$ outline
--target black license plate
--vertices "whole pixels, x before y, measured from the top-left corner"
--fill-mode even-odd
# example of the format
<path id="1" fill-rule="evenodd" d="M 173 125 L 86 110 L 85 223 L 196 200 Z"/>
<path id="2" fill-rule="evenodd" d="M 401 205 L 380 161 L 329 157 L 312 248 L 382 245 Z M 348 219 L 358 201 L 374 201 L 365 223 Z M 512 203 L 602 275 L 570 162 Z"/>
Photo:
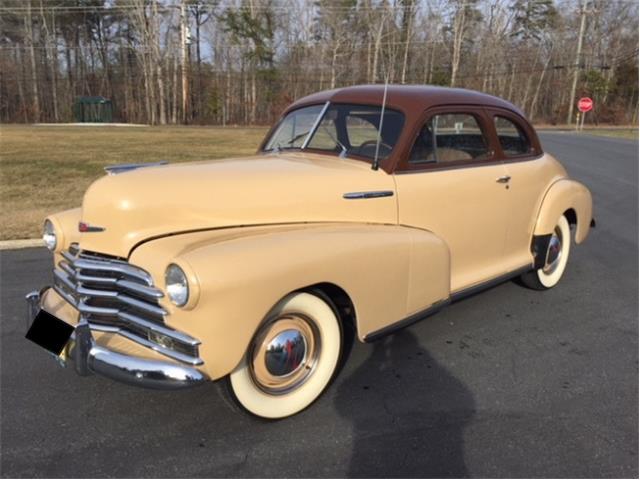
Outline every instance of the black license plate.
<path id="1" fill-rule="evenodd" d="M 60 355 L 68 342 L 74 330 L 74 327 L 44 310 L 40 310 L 33 322 L 25 337 L 47 350 L 56 355 Z"/>

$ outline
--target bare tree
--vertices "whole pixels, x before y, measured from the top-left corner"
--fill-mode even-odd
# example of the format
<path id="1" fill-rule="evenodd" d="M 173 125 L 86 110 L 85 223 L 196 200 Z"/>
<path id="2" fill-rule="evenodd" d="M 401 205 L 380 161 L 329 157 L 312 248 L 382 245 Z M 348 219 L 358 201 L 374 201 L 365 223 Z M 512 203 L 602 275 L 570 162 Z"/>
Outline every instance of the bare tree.
<path id="1" fill-rule="evenodd" d="M 4 121 L 68 121 L 73 118 L 72 107 L 79 95 L 99 95 L 112 98 L 116 120 L 157 124 L 170 123 L 263 124 L 272 122 L 286 105 L 300 96 L 325 88 L 385 81 L 446 85 L 476 89 L 510 99 L 537 121 L 565 123 L 579 95 L 593 96 L 597 107 L 589 118 L 606 123 L 637 121 L 638 83 L 638 5 L 627 1 L 589 0 L 586 15 L 578 15 L 586 0 L 564 0 L 560 10 L 554 0 L 315 0 L 31 0 L 0 0 L 0 118 Z M 190 48 L 190 30 L 196 35 Z"/>

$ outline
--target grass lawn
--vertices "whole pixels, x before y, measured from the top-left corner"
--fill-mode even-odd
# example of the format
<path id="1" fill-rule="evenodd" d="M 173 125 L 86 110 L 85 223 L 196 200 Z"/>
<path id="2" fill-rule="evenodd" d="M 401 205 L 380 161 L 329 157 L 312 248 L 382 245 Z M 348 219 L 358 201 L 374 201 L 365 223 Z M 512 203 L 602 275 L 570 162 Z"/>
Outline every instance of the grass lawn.
<path id="1" fill-rule="evenodd" d="M 585 128 L 582 132 L 590 135 L 594 135 L 611 137 L 633 139 L 638 140 L 639 136 L 638 130 L 637 128 L 623 129 L 591 129 Z"/>
<path id="2" fill-rule="evenodd" d="M 1 125 L 0 133 L 0 240 L 40 237 L 43 220 L 48 214 L 80 205 L 84 191 L 95 180 L 104 174 L 103 167 L 110 164 L 160 161 L 179 162 L 230 157 L 254 153 L 266 132 L 266 128 L 166 127 L 121 127 L 27 126 Z"/>
<path id="3" fill-rule="evenodd" d="M 638 127 L 611 127 L 607 126 L 597 127 L 590 127 L 586 126 L 582 132 L 584 134 L 620 138 L 633 139 L 637 140 L 639 137 Z M 537 125 L 536 128 L 539 132 L 550 131 L 562 132 L 580 134 L 580 133 L 576 131 L 574 126 L 558 125 L 560 126 L 541 125 Z"/>

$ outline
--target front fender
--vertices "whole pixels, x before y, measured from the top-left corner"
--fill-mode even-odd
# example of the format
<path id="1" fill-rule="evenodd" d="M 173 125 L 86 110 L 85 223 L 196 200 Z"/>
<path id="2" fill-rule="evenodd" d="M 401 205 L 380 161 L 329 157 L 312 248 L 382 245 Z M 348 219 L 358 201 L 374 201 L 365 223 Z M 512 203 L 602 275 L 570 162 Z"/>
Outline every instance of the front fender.
<path id="1" fill-rule="evenodd" d="M 70 245 L 80 240 L 80 233 L 78 230 L 78 225 L 81 218 L 82 208 L 75 208 L 56 213 L 49 216 L 45 219 L 51 221 L 58 235 L 57 244 L 53 259 L 56 266 L 62 259 L 60 252 L 68 250 Z"/>
<path id="2" fill-rule="evenodd" d="M 449 293 L 449 254 L 444 242 L 431 233 L 400 226 L 347 224 L 309 224 L 290 226 L 237 228 L 167 237 L 143 244 L 133 252 L 130 261 L 149 270 L 158 284 L 164 287 L 163 274 L 168 263 L 176 262 L 186 267 L 199 285 L 199 301 L 188 310 L 165 304 L 170 313 L 166 323 L 202 340 L 200 356 L 205 362 L 205 368 L 211 379 L 219 378 L 231 372 L 239 362 L 257 328 L 274 305 L 290 292 L 320 283 L 332 283 L 346 291 L 355 306 L 358 335 L 362 340 L 369 333 L 380 329 L 447 297 Z"/>
<path id="3" fill-rule="evenodd" d="M 544 235 L 552 233 L 556 225 L 558 220 L 566 211 L 571 209 L 575 212 L 576 218 L 576 227 L 575 240 L 577 244 L 582 243 L 588 235 L 592 219 L 592 197 L 590 191 L 583 185 L 577 181 L 566 179 L 562 179 L 552 184 L 548 190 L 542 202 L 535 228 L 534 235 Z"/>

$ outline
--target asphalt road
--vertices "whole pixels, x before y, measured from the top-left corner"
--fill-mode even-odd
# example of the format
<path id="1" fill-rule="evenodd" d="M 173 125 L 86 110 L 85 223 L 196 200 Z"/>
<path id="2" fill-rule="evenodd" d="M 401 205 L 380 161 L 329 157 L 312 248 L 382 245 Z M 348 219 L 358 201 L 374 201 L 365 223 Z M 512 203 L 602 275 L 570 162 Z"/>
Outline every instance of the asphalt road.
<path id="1" fill-rule="evenodd" d="M 81 378 L 57 366 L 47 355 L 24 339 L 23 293 L 50 282 L 50 256 L 42 249 L 1 252 L 1 472 L 3 477 L 201 477 L 383 477 L 638 477 L 638 142 L 564 134 L 544 134 L 544 147 L 563 161 L 572 176 L 588 185 L 593 192 L 598 225 L 584 245 L 572 249 L 570 262 L 561 285 L 549 292 L 530 291 L 511 281 L 453 305 L 433 317 L 372 345 L 355 345 L 345 369 L 322 398 L 302 414 L 279 422 L 260 421 L 228 408 L 213 385 L 176 393 L 145 391 L 97 377 Z"/>

